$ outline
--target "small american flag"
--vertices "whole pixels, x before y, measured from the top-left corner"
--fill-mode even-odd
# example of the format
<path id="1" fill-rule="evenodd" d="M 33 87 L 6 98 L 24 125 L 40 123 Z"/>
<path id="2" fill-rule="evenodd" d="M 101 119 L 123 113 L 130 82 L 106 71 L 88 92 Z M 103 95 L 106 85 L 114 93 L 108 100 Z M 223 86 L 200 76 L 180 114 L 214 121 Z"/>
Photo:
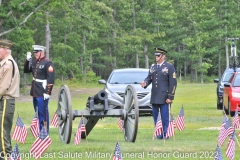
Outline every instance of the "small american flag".
<path id="1" fill-rule="evenodd" d="M 123 121 L 120 116 L 118 120 L 118 125 L 120 130 L 123 131 Z"/>
<path id="2" fill-rule="evenodd" d="M 162 133 L 162 124 L 160 111 L 158 114 L 157 121 L 154 132 L 154 135 L 155 137 L 161 135 Z"/>
<path id="3" fill-rule="evenodd" d="M 215 155 L 215 156 L 214 160 L 223 160 L 222 153 L 220 148 L 218 144 L 216 150 Z"/>
<path id="4" fill-rule="evenodd" d="M 19 151 L 18 145 L 16 144 L 11 154 L 10 160 L 21 160 L 21 157 Z"/>
<path id="5" fill-rule="evenodd" d="M 117 141 L 116 146 L 114 151 L 113 160 L 122 160 L 122 155 L 120 147 L 120 145 Z"/>
<path id="6" fill-rule="evenodd" d="M 233 133 L 234 129 L 232 126 L 231 121 L 229 120 L 227 120 L 224 125 L 223 124 L 218 137 L 218 142 L 221 147 L 227 137 Z"/>
<path id="7" fill-rule="evenodd" d="M 49 136 L 46 129 L 44 128 L 46 127 L 43 127 L 40 132 L 38 137 L 33 144 L 30 149 L 30 153 L 33 154 L 33 155 L 35 158 L 36 159 L 40 158 L 41 156 L 47 148 L 51 145 L 52 141 Z"/>
<path id="8" fill-rule="evenodd" d="M 166 135 L 166 137 L 169 137 L 174 136 L 175 132 L 174 131 L 174 120 L 172 116 L 170 114 L 170 119 L 168 129 Z"/>
<path id="9" fill-rule="evenodd" d="M 176 125 L 179 131 L 182 131 L 183 130 L 185 126 L 184 121 L 184 111 L 183 107 L 182 107 L 178 116 L 176 120 Z"/>
<path id="10" fill-rule="evenodd" d="M 58 113 L 57 115 L 56 111 L 51 122 L 51 125 L 55 126 L 53 127 L 58 127 Z"/>
<path id="11" fill-rule="evenodd" d="M 240 128 L 240 123 L 238 115 L 238 108 L 236 108 L 235 115 L 233 120 L 233 124 L 232 125 L 235 129 Z"/>
<path id="12" fill-rule="evenodd" d="M 226 152 L 226 156 L 231 160 L 234 160 L 235 152 L 235 131 L 234 131 L 231 136 L 229 140 Z"/>
<path id="13" fill-rule="evenodd" d="M 38 137 L 40 131 L 38 130 L 40 130 L 39 127 L 40 123 L 39 125 L 38 112 L 36 111 L 35 115 L 32 121 L 30 126 L 30 130 L 33 136 L 36 138 Z"/>
<path id="14" fill-rule="evenodd" d="M 18 117 L 15 128 L 14 129 L 12 136 L 12 139 L 24 144 L 26 140 L 27 134 L 27 129 L 26 127 L 19 116 Z"/>
<path id="15" fill-rule="evenodd" d="M 75 135 L 74 143 L 75 145 L 79 144 L 81 140 L 81 136 L 82 132 L 85 132 L 86 135 L 86 130 L 84 122 L 83 124 L 83 119 L 81 118 L 78 128 L 78 129 Z"/>

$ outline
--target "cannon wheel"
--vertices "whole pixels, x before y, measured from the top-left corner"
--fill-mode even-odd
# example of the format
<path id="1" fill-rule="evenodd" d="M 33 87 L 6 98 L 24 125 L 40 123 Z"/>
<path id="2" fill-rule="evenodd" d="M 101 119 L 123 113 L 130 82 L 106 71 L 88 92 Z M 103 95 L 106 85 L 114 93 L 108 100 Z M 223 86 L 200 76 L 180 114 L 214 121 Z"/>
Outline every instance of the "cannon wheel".
<path id="1" fill-rule="evenodd" d="M 132 86 L 130 85 L 126 87 L 123 103 L 124 107 L 123 111 L 123 115 L 124 125 L 123 124 L 124 132 L 124 136 L 126 141 L 131 142 L 135 142 L 137 134 L 138 128 L 139 111 L 137 94 L 136 93 L 135 88 Z"/>
<path id="2" fill-rule="evenodd" d="M 71 97 L 69 89 L 66 85 L 62 85 L 59 91 L 58 100 L 58 106 L 57 110 L 58 118 L 58 130 L 61 141 L 67 144 L 70 142 L 72 130 L 72 123 L 73 117 L 72 110 Z"/>

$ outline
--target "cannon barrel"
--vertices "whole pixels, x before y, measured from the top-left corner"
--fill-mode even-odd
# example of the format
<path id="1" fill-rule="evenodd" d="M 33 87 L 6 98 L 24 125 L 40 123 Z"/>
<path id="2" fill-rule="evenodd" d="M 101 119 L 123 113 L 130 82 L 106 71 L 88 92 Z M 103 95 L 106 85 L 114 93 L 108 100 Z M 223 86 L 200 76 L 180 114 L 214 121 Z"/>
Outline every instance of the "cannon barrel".
<path id="1" fill-rule="evenodd" d="M 99 91 L 96 95 L 93 96 L 94 102 L 94 104 L 99 104 L 99 103 L 103 104 L 105 99 L 109 98 L 108 97 L 107 92 L 103 90 Z"/>

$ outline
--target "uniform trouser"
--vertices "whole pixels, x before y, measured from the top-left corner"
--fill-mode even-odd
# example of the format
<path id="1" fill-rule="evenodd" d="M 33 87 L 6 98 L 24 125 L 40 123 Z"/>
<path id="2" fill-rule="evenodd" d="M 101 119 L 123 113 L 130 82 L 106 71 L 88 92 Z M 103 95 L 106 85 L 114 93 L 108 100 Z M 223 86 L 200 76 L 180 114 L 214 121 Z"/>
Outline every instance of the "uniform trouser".
<path id="1" fill-rule="evenodd" d="M 0 156 L 0 160 L 4 160 L 7 158 L 5 157 L 10 157 L 11 151 L 12 153 L 11 138 L 10 134 L 11 132 L 13 122 L 13 118 L 15 110 L 15 99 L 5 99 L 1 101 L 0 102 L 0 152 L 1 152 Z"/>
<path id="2" fill-rule="evenodd" d="M 165 137 L 168 127 L 169 123 L 169 111 L 168 104 L 152 104 L 152 111 L 154 122 L 154 126 L 156 126 L 158 115 L 159 111 L 159 107 L 160 109 L 162 124 L 163 128 L 164 136 Z"/>
<path id="3" fill-rule="evenodd" d="M 38 109 L 38 116 L 40 125 L 39 126 L 40 132 L 41 130 L 44 126 L 44 123 L 46 123 L 46 128 L 49 133 L 49 116 L 48 105 L 49 99 L 45 100 L 44 99 L 43 97 L 33 97 L 33 102 L 35 113 Z"/>

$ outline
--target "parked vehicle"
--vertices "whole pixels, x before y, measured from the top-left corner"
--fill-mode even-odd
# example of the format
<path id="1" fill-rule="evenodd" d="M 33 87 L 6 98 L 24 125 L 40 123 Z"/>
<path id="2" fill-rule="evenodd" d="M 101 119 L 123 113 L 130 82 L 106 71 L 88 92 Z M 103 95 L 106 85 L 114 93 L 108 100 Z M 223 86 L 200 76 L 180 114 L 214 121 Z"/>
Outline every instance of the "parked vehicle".
<path id="1" fill-rule="evenodd" d="M 238 109 L 238 111 L 240 111 L 239 106 L 240 108 L 240 72 L 234 72 L 234 73 L 231 77 L 229 81 L 229 82 L 224 84 L 223 99 L 223 103 L 224 111 L 228 114 L 233 117 L 235 114 L 236 109 Z"/>
<path id="2" fill-rule="evenodd" d="M 221 110 L 222 108 L 223 110 L 223 96 L 224 84 L 227 83 L 233 74 L 234 73 L 234 69 L 232 67 L 228 67 L 224 72 L 220 80 L 219 79 L 219 78 L 214 79 L 214 82 L 217 83 L 218 83 L 217 86 L 216 90 L 217 100 L 217 109 Z M 236 71 L 240 71 L 240 68 L 237 68 Z"/>
<path id="3" fill-rule="evenodd" d="M 110 107 L 118 109 L 122 107 L 123 102 L 123 98 L 125 90 L 128 85 L 132 85 L 135 89 L 137 94 L 138 99 L 139 111 L 139 115 L 142 116 L 148 116 L 152 115 L 152 107 L 150 103 L 151 91 L 152 86 L 150 85 L 145 89 L 141 87 L 140 82 L 142 82 L 147 76 L 149 71 L 148 69 L 138 68 L 126 68 L 122 69 L 117 69 L 113 70 L 109 77 L 107 81 L 103 79 L 99 80 L 98 83 L 101 84 L 105 84 L 104 89 L 108 94 L 108 98 Z"/>
<path id="4" fill-rule="evenodd" d="M 218 83 L 217 88 L 217 109 L 223 109 L 223 93 L 225 86 L 224 84 L 229 82 L 229 80 L 235 72 L 239 72 L 240 70 L 237 60 L 237 51 L 235 43 L 235 41 L 239 40 L 239 38 L 227 38 L 228 41 L 231 41 L 231 54 L 229 58 L 230 59 L 232 59 L 232 61 L 230 65 L 229 63 L 229 67 L 227 67 L 222 76 L 221 80 L 217 79 L 214 79 L 214 82 L 217 83 Z"/>

